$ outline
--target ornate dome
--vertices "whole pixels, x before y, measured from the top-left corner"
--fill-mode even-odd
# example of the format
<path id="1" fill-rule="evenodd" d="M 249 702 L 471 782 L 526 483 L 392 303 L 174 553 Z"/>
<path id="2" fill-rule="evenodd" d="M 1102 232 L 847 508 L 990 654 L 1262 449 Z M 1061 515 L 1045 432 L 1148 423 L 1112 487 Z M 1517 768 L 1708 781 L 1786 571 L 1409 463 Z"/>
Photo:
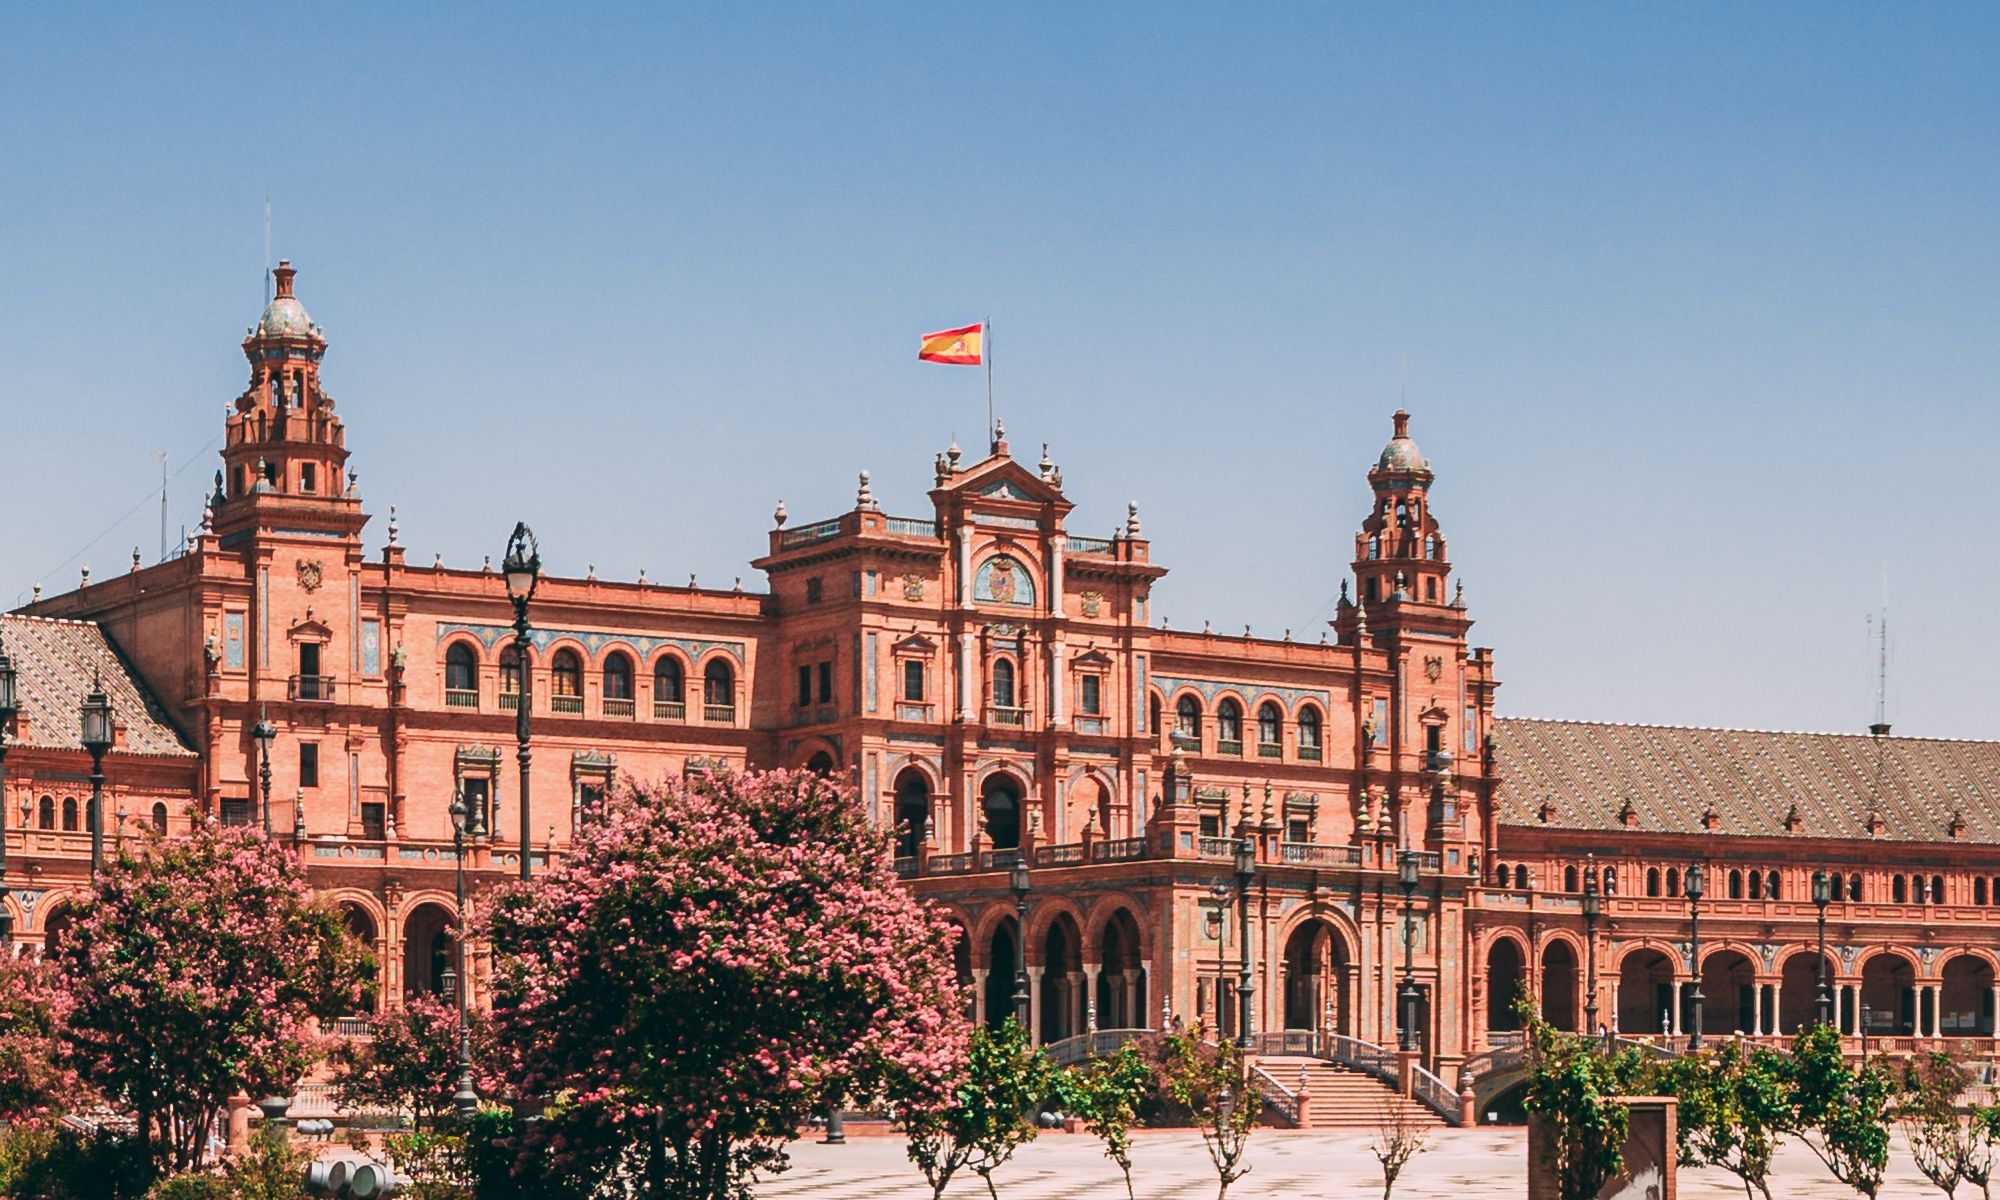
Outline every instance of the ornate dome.
<path id="1" fill-rule="evenodd" d="M 1394 435 L 1383 451 L 1378 461 L 1378 469 L 1402 471 L 1428 471 L 1429 467 L 1415 443 L 1407 434 L 1409 414 L 1400 408 L 1394 415 Z"/>
<path id="2" fill-rule="evenodd" d="M 312 330 L 312 321 L 302 304 L 295 296 L 281 295 L 272 300 L 259 319 L 255 330 L 258 335 L 291 336 L 308 336 Z"/>

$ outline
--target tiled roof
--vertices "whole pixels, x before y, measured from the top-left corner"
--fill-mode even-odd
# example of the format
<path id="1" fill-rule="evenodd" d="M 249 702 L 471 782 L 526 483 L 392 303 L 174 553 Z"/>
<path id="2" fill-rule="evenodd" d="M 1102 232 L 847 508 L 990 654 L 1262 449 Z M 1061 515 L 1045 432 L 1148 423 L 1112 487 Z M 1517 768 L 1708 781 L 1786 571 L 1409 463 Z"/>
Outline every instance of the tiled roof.
<path id="1" fill-rule="evenodd" d="M 24 745 L 81 750 L 80 707 L 98 678 L 113 708 L 114 720 L 125 727 L 125 744 L 117 752 L 190 757 L 194 753 L 168 721 L 154 698 L 129 670 L 97 624 L 0 613 L 0 637 L 17 673 L 19 702 L 26 721 Z"/>
<path id="2" fill-rule="evenodd" d="M 2000 742 L 1630 725 L 1503 718 L 1496 723 L 1497 769 L 1501 776 L 1500 821 L 1508 825 L 1609 831 L 1627 828 L 1620 815 L 1629 804 L 1640 832 L 1701 833 L 1711 809 L 1719 819 L 1717 835 L 1947 841 L 1955 814 L 1964 822 L 1963 840 L 2000 843 Z M 1870 814 L 1879 814 L 1882 832 L 1870 835 Z M 1547 821 L 1540 819 L 1545 802 L 1553 806 Z M 1787 825 L 1795 808 L 1798 828 Z"/>

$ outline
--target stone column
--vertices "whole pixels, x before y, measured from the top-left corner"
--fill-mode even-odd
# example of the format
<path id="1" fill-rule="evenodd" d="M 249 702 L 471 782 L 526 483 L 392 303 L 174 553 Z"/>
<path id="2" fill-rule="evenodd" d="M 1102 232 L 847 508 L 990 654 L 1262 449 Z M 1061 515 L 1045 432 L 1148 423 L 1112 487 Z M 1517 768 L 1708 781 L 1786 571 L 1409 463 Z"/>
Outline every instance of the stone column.
<path id="1" fill-rule="evenodd" d="M 975 648 L 974 635 L 969 629 L 960 633 L 958 661 L 957 716 L 961 720 L 966 720 L 973 706 L 973 688 L 975 669 Z"/>
<path id="2" fill-rule="evenodd" d="M 973 1020 L 975 1025 L 983 1027 L 987 1021 L 986 1002 L 986 984 L 990 972 L 983 968 L 974 968 L 972 972 L 972 984 L 974 991 Z"/>
<path id="3" fill-rule="evenodd" d="M 1752 986 L 1753 998 L 1752 1027 L 1748 1032 L 1753 1035 L 1762 1035 L 1764 1024 L 1764 1010 L 1763 997 L 1764 989 L 1762 984 L 1753 982 Z"/>
<path id="4" fill-rule="evenodd" d="M 1083 966 L 1082 978 L 1083 982 L 1084 1012 L 1089 1015 L 1099 993 L 1099 983 L 1102 972 L 1102 964 L 1086 962 Z M 1106 1014 L 1100 1011 L 1097 1015 L 1097 1021 L 1102 1022 Z M 1089 1022 L 1085 1021 L 1086 1030 Z"/>
<path id="5" fill-rule="evenodd" d="M 1028 1020 L 1031 1045 L 1039 1046 L 1043 1042 L 1040 1015 L 1044 968 L 1031 966 L 1027 971 L 1029 985 L 1028 994 L 1029 1001 Z"/>

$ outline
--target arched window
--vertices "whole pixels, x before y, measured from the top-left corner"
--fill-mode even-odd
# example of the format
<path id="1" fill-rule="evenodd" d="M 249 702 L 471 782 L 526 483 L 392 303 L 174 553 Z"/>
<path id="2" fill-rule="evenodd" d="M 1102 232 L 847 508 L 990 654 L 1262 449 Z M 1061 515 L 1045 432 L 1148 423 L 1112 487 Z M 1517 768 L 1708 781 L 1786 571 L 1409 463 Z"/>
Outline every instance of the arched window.
<path id="1" fill-rule="evenodd" d="M 1529 877 L 1528 868 L 1524 865 L 1516 865 L 1515 870 L 1515 888 L 1525 890 L 1529 887 Z"/>
<path id="2" fill-rule="evenodd" d="M 1904 903 L 1907 899 L 1907 885 L 1905 877 L 1900 874 L 1892 877 L 1891 894 L 1893 903 Z"/>
<path id="3" fill-rule="evenodd" d="M 1974 878 L 1973 894 L 1973 904 L 1983 906 L 1988 903 L 1987 880 L 1983 877 Z"/>
<path id="4" fill-rule="evenodd" d="M 679 705 L 684 703 L 685 698 L 684 689 L 685 683 L 683 667 L 677 658 L 669 655 L 663 657 L 656 662 L 654 674 L 654 698 L 656 706 L 663 704 Z M 657 716 L 668 715 L 655 712 Z"/>
<path id="5" fill-rule="evenodd" d="M 1494 867 L 1494 886 L 1503 888 L 1509 886 L 1510 874 L 1508 866 L 1503 863 L 1496 863 Z"/>
<path id="6" fill-rule="evenodd" d="M 1863 884 L 1861 874 L 1858 872 L 1848 877 L 1848 899 L 1852 902 L 1859 902 L 1863 896 Z"/>
<path id="7" fill-rule="evenodd" d="M 1184 695 L 1177 701 L 1175 737 L 1178 742 L 1191 749 L 1199 750 L 1202 745 L 1202 716 L 1200 704 L 1193 695 Z"/>
<path id="8" fill-rule="evenodd" d="M 1930 899 L 1932 903 L 1944 903 L 1944 883 L 1942 875 L 1935 875 L 1931 878 Z"/>
<path id="9" fill-rule="evenodd" d="M 704 673 L 704 703 L 709 720 L 734 721 L 734 678 L 733 671 L 728 662 L 720 658 L 710 659 Z"/>
<path id="10" fill-rule="evenodd" d="M 1299 758 L 1317 761 L 1321 755 L 1321 717 L 1316 707 L 1306 706 L 1300 710 L 1298 717 L 1297 738 Z"/>
<path id="11" fill-rule="evenodd" d="M 1281 750 L 1282 720 L 1281 709 L 1273 702 L 1267 701 L 1260 705 L 1258 716 L 1258 739 L 1260 756 L 1277 757 Z"/>
<path id="12" fill-rule="evenodd" d="M 1754 900 L 1763 899 L 1763 880 L 1761 872 L 1751 871 L 1748 878 L 1748 898 Z"/>
<path id="13" fill-rule="evenodd" d="M 477 701 L 477 657 L 471 646 L 463 641 L 451 643 L 446 655 L 445 683 L 448 706 L 473 707 Z"/>
<path id="14" fill-rule="evenodd" d="M 1574 893 L 1579 890 L 1579 878 L 1578 869 L 1573 865 L 1569 865 L 1564 872 L 1564 892 Z"/>
<path id="15" fill-rule="evenodd" d="M 551 660 L 551 688 L 554 695 L 560 697 L 581 697 L 583 673 L 581 657 L 568 647 L 557 651 Z"/>
<path id="16" fill-rule="evenodd" d="M 1681 893 L 1679 870 L 1671 867 L 1666 870 L 1666 895 L 1671 898 L 1679 897 Z"/>
<path id="17" fill-rule="evenodd" d="M 1617 885 L 1617 875 L 1615 867 L 1606 867 L 1603 871 L 1602 888 L 1604 896 L 1614 896 L 1618 894 Z"/>
<path id="18" fill-rule="evenodd" d="M 605 658 L 603 669 L 603 698 L 608 701 L 623 701 L 629 703 L 634 696 L 633 666 L 631 658 L 622 652 L 613 652 Z"/>
<path id="19" fill-rule="evenodd" d="M 167 806 L 162 802 L 154 802 L 151 814 L 153 827 L 156 832 L 163 835 L 168 832 L 168 813 Z"/>
<path id="20" fill-rule="evenodd" d="M 499 661 L 500 675 L 500 689 L 503 696 L 518 696 L 521 690 L 521 659 L 518 647 L 510 643 L 502 650 Z"/>
<path id="21" fill-rule="evenodd" d="M 1730 870 L 1727 879 L 1727 894 L 1729 899 L 1742 899 L 1744 895 L 1744 882 L 1742 872 L 1738 870 Z"/>
<path id="22" fill-rule="evenodd" d="M 1645 894 L 1649 897 L 1660 897 L 1662 893 L 1661 888 L 1662 884 L 1660 870 L 1655 867 L 1647 870 L 1646 877 Z"/>
<path id="23" fill-rule="evenodd" d="M 997 708 L 1011 709 L 1016 707 L 1017 694 L 1016 687 L 1015 667 L 1010 659 L 1002 658 L 994 660 L 991 673 L 991 702 Z"/>
<path id="24" fill-rule="evenodd" d="M 78 807 L 75 797 L 65 797 L 62 802 L 62 829 L 66 832 L 75 832 L 79 830 Z"/>
<path id="25" fill-rule="evenodd" d="M 54 830 L 56 826 L 56 811 L 54 798 L 49 795 L 45 795 L 40 798 L 38 806 L 38 827 L 43 830 Z"/>
<path id="26" fill-rule="evenodd" d="M 1226 754 L 1240 754 L 1242 738 L 1242 713 L 1240 705 L 1232 698 L 1225 698 L 1219 704 L 1217 710 L 1218 752 Z"/>
<path id="27" fill-rule="evenodd" d="M 1778 871 L 1769 871 L 1766 876 L 1765 895 L 1767 899 L 1776 900 L 1781 899 L 1780 878 Z"/>

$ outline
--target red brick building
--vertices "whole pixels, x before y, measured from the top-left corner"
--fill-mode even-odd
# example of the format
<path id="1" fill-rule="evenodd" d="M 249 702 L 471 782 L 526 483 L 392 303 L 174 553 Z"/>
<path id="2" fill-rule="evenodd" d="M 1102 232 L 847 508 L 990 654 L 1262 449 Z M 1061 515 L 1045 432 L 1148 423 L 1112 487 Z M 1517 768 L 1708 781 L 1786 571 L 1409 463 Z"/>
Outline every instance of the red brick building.
<path id="1" fill-rule="evenodd" d="M 531 604 L 532 838 L 521 846 L 513 744 L 517 702 L 509 601 L 499 572 L 406 562 L 392 510 L 381 550 L 367 555 L 344 426 L 320 374 L 325 345 L 280 265 L 275 298 L 244 342 L 250 381 L 235 402 L 208 517 L 181 557 L 46 597 L 0 625 L 27 694 L 7 764 L 7 900 L 21 943 L 43 942 L 86 873 L 88 838 L 67 814 L 88 793 L 74 710 L 89 672 L 108 679 L 122 730 L 107 765 L 109 823 L 268 819 L 381 952 L 384 1003 L 436 983 L 449 948 L 453 857 L 448 805 L 461 792 L 482 816 L 468 865 L 488 879 L 561 854 L 577 815 L 617 777 L 728 767 L 808 766 L 850 773 L 873 819 L 897 829 L 899 870 L 961 922 L 970 1004 L 988 1020 L 1012 1010 L 1018 928 L 1009 867 L 1028 863 L 1027 975 L 1034 1030 L 1043 1041 L 1182 1018 L 1239 1030 L 1247 921 L 1251 1026 L 1395 1043 L 1405 950 L 1400 854 L 1417 856 L 1407 942 L 1422 1057 L 1446 1080 L 1489 1069 L 1515 1023 L 1505 999 L 1525 987 L 1565 1026 L 1585 1021 L 1594 960 L 1598 1022 L 1631 1034 L 1690 1026 L 1684 871 L 1705 862 L 1701 989 L 1706 1030 L 1792 1030 L 1811 1010 L 1814 870 L 1841 877 L 1827 918 L 1831 984 L 1850 1030 L 1866 1005 L 1877 1036 L 1992 1039 L 2000 905 L 2000 744 L 1496 720 L 1493 653 L 1474 644 L 1431 493 L 1434 477 L 1399 411 L 1390 442 L 1357 485 L 1352 579 L 1328 631 L 1272 639 L 1167 629 L 1149 607 L 1158 566 L 1134 505 L 1112 539 L 1071 534 L 1061 470 L 1016 459 L 1002 436 L 974 460 L 952 447 L 932 463 L 931 512 L 902 518 L 879 510 L 864 473 L 852 510 L 802 524 L 775 513 L 759 592 L 545 577 Z M 1589 874 L 1604 898 L 1587 943 L 1581 892 Z M 274 724 L 268 806 L 255 725 Z"/>

